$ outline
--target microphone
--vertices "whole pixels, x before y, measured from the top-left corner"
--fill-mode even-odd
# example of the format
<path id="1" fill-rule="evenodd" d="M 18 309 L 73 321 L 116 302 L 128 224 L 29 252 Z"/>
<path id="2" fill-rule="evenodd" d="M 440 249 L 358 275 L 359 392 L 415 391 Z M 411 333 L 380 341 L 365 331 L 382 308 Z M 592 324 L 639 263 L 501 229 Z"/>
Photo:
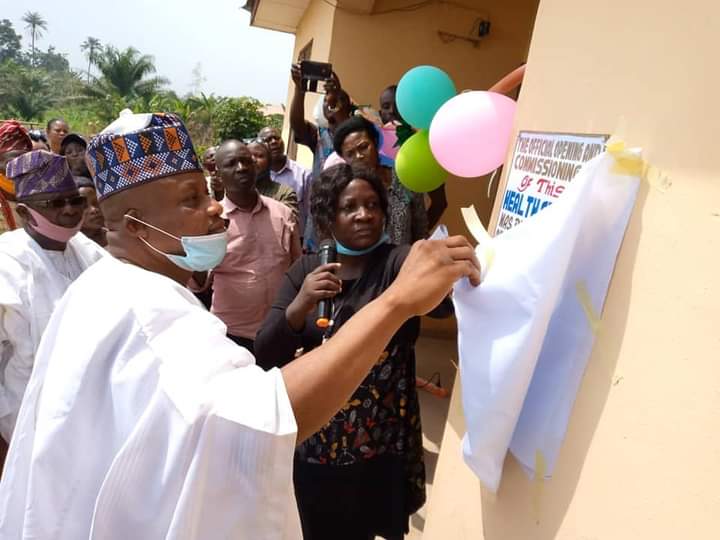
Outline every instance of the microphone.
<path id="1" fill-rule="evenodd" d="M 326 328 L 330 325 L 330 321 L 332 316 L 332 303 L 331 299 L 323 299 L 318 302 L 316 325 L 319 328 Z M 321 265 L 337 262 L 337 253 L 334 240 L 330 239 L 326 239 L 320 244 L 318 253 Z"/>

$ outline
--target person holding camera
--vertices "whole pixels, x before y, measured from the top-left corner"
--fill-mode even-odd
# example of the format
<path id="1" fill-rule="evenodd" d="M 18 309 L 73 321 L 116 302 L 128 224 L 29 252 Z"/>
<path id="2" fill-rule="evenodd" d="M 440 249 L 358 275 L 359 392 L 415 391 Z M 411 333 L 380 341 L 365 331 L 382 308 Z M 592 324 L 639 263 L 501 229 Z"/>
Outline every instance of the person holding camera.
<path id="1" fill-rule="evenodd" d="M 290 124 L 295 136 L 295 141 L 308 147 L 314 154 L 312 173 L 315 180 L 320 177 L 326 159 L 333 153 L 333 136 L 335 129 L 352 115 L 353 107 L 351 99 L 347 92 L 343 90 L 338 75 L 333 71 L 329 78 L 324 81 L 324 93 L 322 105 L 323 116 L 327 123 L 327 127 L 318 126 L 305 120 L 305 99 L 306 91 L 304 79 L 300 64 L 293 64 L 291 74 L 295 89 L 290 109 Z M 317 241 L 312 222 L 311 216 L 307 216 L 305 225 L 304 236 L 305 248 L 309 251 L 315 251 L 317 247 Z"/>

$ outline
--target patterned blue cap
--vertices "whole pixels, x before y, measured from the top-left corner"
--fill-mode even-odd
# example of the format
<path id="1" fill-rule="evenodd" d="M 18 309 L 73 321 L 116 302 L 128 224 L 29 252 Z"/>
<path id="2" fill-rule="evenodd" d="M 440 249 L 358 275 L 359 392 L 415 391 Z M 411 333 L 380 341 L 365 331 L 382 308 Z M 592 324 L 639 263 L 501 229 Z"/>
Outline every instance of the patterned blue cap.
<path id="1" fill-rule="evenodd" d="M 165 177 L 186 172 L 202 171 L 187 129 L 177 115 L 164 113 L 134 114 L 127 110 L 122 112 L 118 119 L 90 141 L 86 153 L 88 165 L 97 189 L 98 198 L 102 200 L 122 190 L 134 187 Z"/>

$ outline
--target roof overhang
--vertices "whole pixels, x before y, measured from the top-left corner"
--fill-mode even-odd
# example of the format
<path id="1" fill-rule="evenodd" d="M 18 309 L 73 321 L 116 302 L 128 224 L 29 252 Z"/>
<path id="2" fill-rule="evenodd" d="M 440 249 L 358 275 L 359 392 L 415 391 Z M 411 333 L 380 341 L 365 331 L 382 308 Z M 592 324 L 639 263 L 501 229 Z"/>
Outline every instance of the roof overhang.
<path id="1" fill-rule="evenodd" d="M 290 33 L 295 33 L 300 22 L 306 10 L 310 3 L 310 0 L 248 0 L 243 8 L 251 12 L 251 26 Z"/>
<path id="2" fill-rule="evenodd" d="M 247 0 L 243 8 L 251 13 L 251 26 L 291 33 L 295 33 L 302 18 L 311 0 Z M 326 0 L 330 4 L 360 14 L 369 14 L 373 11 L 375 0 Z"/>

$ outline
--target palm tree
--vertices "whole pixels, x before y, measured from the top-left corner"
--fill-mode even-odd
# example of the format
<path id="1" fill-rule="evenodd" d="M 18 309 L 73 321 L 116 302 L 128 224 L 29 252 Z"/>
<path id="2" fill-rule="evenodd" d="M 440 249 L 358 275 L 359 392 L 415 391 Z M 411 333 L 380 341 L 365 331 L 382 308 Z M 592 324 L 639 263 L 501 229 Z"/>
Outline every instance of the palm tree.
<path id="1" fill-rule="evenodd" d="M 46 111 L 50 109 L 56 102 L 52 91 L 53 83 L 48 75 L 42 71 L 30 69 L 21 66 L 17 66 L 0 73 L 0 101 L 3 105 L 1 113 L 26 120 L 41 119 Z"/>
<path id="2" fill-rule="evenodd" d="M 90 72 L 91 66 L 94 62 L 97 53 L 101 47 L 101 43 L 99 39 L 92 37 L 87 37 L 85 41 L 81 45 L 81 50 L 85 52 L 87 56 L 88 60 L 87 79 L 87 83 L 90 84 Z"/>
<path id="3" fill-rule="evenodd" d="M 213 94 L 207 95 L 201 92 L 199 96 L 191 96 L 187 98 L 187 101 L 197 115 L 201 118 L 204 123 L 213 124 L 218 109 L 222 104 L 226 102 L 228 98 L 222 97 L 218 97 Z"/>
<path id="4" fill-rule="evenodd" d="M 218 97 L 213 94 L 207 95 L 201 92 L 199 96 L 190 96 L 186 99 L 186 103 L 192 112 L 187 114 L 188 124 L 188 128 L 191 132 L 193 140 L 200 146 L 207 146 L 212 144 L 215 139 L 214 127 L 217 115 L 222 105 L 229 100 L 225 97 Z"/>
<path id="5" fill-rule="evenodd" d="M 107 46 L 94 57 L 93 62 L 100 72 L 100 76 L 89 88 L 90 95 L 96 97 L 104 97 L 110 95 L 114 95 L 122 98 L 131 99 L 150 96 L 160 91 L 169 81 L 162 77 L 148 77 L 154 74 L 156 70 L 152 56 L 146 55 L 141 55 L 139 51 L 132 47 L 121 51 L 111 46 Z"/>
<path id="6" fill-rule="evenodd" d="M 35 43 L 37 38 L 42 37 L 42 31 L 47 29 L 47 23 L 38 12 L 32 12 L 28 11 L 24 15 L 21 20 L 27 24 L 25 28 L 29 31 L 31 38 L 31 65 L 35 67 Z"/>

